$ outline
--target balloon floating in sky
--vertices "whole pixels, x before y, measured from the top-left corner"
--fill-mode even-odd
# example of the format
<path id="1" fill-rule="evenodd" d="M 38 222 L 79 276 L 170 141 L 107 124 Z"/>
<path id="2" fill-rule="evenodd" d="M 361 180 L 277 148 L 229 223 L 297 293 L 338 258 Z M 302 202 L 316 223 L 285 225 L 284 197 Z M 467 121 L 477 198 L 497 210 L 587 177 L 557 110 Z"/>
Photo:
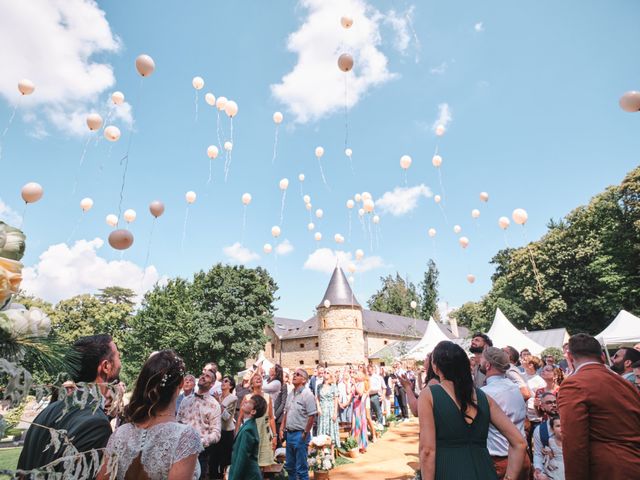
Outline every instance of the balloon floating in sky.
<path id="1" fill-rule="evenodd" d="M 250 193 L 244 193 L 241 198 L 243 205 L 247 206 L 248 205 L 251 203 L 252 199 L 252 197 Z"/>
<path id="2" fill-rule="evenodd" d="M 116 105 L 120 105 L 124 104 L 125 96 L 122 92 L 118 91 L 117 91 L 112 93 L 111 98 L 112 102 Z"/>
<path id="3" fill-rule="evenodd" d="M 510 225 L 510 221 L 508 217 L 504 216 L 503 216 L 499 218 L 498 223 L 501 229 L 506 230 Z"/>
<path id="4" fill-rule="evenodd" d="M 117 126 L 109 125 L 111 126 L 107 126 L 104 130 L 104 136 L 108 141 L 115 142 L 120 138 L 121 134 L 120 130 Z"/>
<path id="5" fill-rule="evenodd" d="M 222 96 L 220 96 L 216 101 L 216 107 L 217 107 L 219 111 L 223 111 L 225 108 L 226 104 L 228 100 L 226 97 Z"/>
<path id="6" fill-rule="evenodd" d="M 435 195 L 434 197 L 434 201 L 437 205 L 438 204 L 441 202 L 441 196 L 439 195 Z"/>
<path id="7" fill-rule="evenodd" d="M 274 238 L 276 238 L 280 236 L 281 232 L 281 230 L 279 226 L 273 226 L 271 230 L 271 233 Z"/>
<path id="8" fill-rule="evenodd" d="M 84 198 L 80 201 L 80 206 L 83 212 L 87 212 L 88 211 L 92 208 L 94 203 L 92 199 L 88 197 Z"/>
<path id="9" fill-rule="evenodd" d="M 345 239 L 344 238 L 341 234 L 338 233 L 334 235 L 334 239 L 336 243 L 340 244 L 344 243 Z"/>
<path id="10" fill-rule="evenodd" d="M 402 169 L 406 170 L 411 166 L 412 160 L 410 156 L 408 155 L 403 155 L 400 159 L 400 165 Z"/>
<path id="11" fill-rule="evenodd" d="M 231 118 L 235 117 L 237 115 L 238 111 L 238 106 L 236 102 L 231 100 L 230 100 L 226 103 L 225 108 L 225 113 Z"/>
<path id="12" fill-rule="evenodd" d="M 310 203 L 305 203 L 305 207 L 307 211 L 310 211 L 312 208 L 312 204 Z"/>
<path id="13" fill-rule="evenodd" d="M 512 217 L 515 223 L 519 225 L 523 225 L 527 222 L 528 218 L 528 214 L 527 214 L 526 210 L 520 208 L 513 210 Z"/>
<path id="14" fill-rule="evenodd" d="M 474 283 L 476 279 L 475 275 L 471 274 L 468 274 L 466 277 L 468 282 L 471 284 L 473 284 Z"/>
<path id="15" fill-rule="evenodd" d="M 288 188 L 289 182 L 287 178 L 284 178 L 280 180 L 279 185 L 280 190 L 285 190 Z"/>
<path id="16" fill-rule="evenodd" d="M 350 158 L 352 156 L 352 152 L 353 153 L 351 148 L 346 148 L 345 151 L 345 155 Z"/>
<path id="17" fill-rule="evenodd" d="M 441 156 L 436 154 L 432 158 L 432 165 L 437 168 L 438 168 L 441 166 L 442 162 L 442 158 Z"/>
<path id="18" fill-rule="evenodd" d="M 489 198 L 489 194 L 486 192 L 481 192 L 479 196 L 481 201 L 484 202 L 488 202 Z"/>
<path id="19" fill-rule="evenodd" d="M 380 220 L 380 217 L 378 215 L 374 215 L 372 218 L 372 222 L 375 224 L 379 224 Z"/>
<path id="20" fill-rule="evenodd" d="M 437 232 L 435 228 L 430 228 L 428 231 L 428 233 L 429 237 L 433 238 L 435 237 Z"/>
<path id="21" fill-rule="evenodd" d="M 309 222 L 307 226 L 307 228 L 309 231 L 313 231 L 315 228 L 315 224 L 313 222 Z"/>
<path id="22" fill-rule="evenodd" d="M 460 245 L 463 249 L 468 247 L 469 243 L 469 239 L 466 237 L 460 237 L 459 239 L 459 243 Z"/>
<path id="23" fill-rule="evenodd" d="M 322 238 L 322 234 L 320 232 L 316 232 L 314 235 L 315 240 L 319 242 Z"/>
<path id="24" fill-rule="evenodd" d="M 329 307 L 330 309 L 331 304 L 330 300 L 326 299 L 325 301 L 324 299 L 323 306 L 328 309 Z"/>
<path id="25" fill-rule="evenodd" d="M 301 174 L 298 175 L 298 179 L 300 182 L 304 182 L 305 178 L 305 175 L 301 173 Z"/>
<path id="26" fill-rule="evenodd" d="M 348 199 L 346 203 L 346 207 L 349 209 L 353 209 L 355 205 L 355 203 L 352 199 Z"/>
<path id="27" fill-rule="evenodd" d="M 351 71 L 354 65 L 354 61 L 352 56 L 348 53 L 344 53 L 339 56 L 338 61 L 338 66 L 342 72 L 347 72 Z"/>
<path id="28" fill-rule="evenodd" d="M 363 201 L 363 207 L 366 213 L 372 213 L 374 210 L 375 206 L 374 201 L 370 198 L 368 198 Z"/>
<path id="29" fill-rule="evenodd" d="M 435 133 L 438 136 L 442 136 L 445 134 L 446 130 L 445 126 L 441 124 L 440 124 L 436 126 Z"/>
<path id="30" fill-rule="evenodd" d="M 462 229 L 460 225 L 454 225 L 453 229 L 454 233 L 458 234 L 459 233 L 463 230 Z"/>
<path id="31" fill-rule="evenodd" d="M 473 209 L 471 213 L 472 218 L 476 219 L 480 217 L 480 211 L 477 209 Z"/>
<path id="32" fill-rule="evenodd" d="M 315 155 L 318 159 L 322 157 L 324 154 L 324 148 L 321 146 L 317 146 L 315 150 Z"/>
<path id="33" fill-rule="evenodd" d="M 233 145 L 231 141 L 225 141 L 224 143 L 224 147 L 225 151 L 229 152 L 232 151 L 233 147 Z"/>
<path id="34" fill-rule="evenodd" d="M 411 308 L 415 310 L 417 307 L 417 302 L 414 300 L 413 299 L 410 303 Z"/>
<path id="35" fill-rule="evenodd" d="M 619 101 L 619 104 L 622 109 L 627 112 L 636 112 L 640 111 L 640 91 L 629 91 L 622 95 Z"/>
<path id="36" fill-rule="evenodd" d="M 355 272 L 357 268 L 355 264 L 350 262 L 347 268 L 350 273 L 355 273 Z"/>
<path id="37" fill-rule="evenodd" d="M 105 220 L 108 225 L 112 227 L 115 227 L 118 223 L 118 217 L 114 214 L 110 214 L 108 215 L 107 215 Z"/>
<path id="38" fill-rule="evenodd" d="M 347 16 L 342 16 L 341 19 L 341 24 L 344 29 L 349 29 L 351 28 L 353 24 L 353 20 L 351 17 Z"/>
<path id="39" fill-rule="evenodd" d="M 214 94 L 210 92 L 209 92 L 205 94 L 205 100 L 207 104 L 213 107 L 215 107 L 216 103 L 216 98 Z"/>
<path id="40" fill-rule="evenodd" d="M 368 192 L 366 192 L 366 191 L 362 193 L 361 197 L 363 201 L 370 200 L 372 199 L 372 195 Z"/>
<path id="41" fill-rule="evenodd" d="M 269 254 L 271 253 L 273 249 L 271 244 L 267 243 L 263 245 L 263 251 L 265 254 Z"/>
<path id="42" fill-rule="evenodd" d="M 193 204 L 196 200 L 197 196 L 195 192 L 193 191 L 188 191 L 185 195 L 185 199 L 188 204 Z"/>
<path id="43" fill-rule="evenodd" d="M 164 204 L 160 201 L 157 201 L 157 200 L 150 203 L 149 208 L 150 213 L 156 218 L 157 218 L 163 214 L 165 210 L 165 208 Z"/>
<path id="44" fill-rule="evenodd" d="M 204 86 L 205 83 L 203 78 L 199 76 L 197 76 L 192 79 L 192 86 L 197 90 L 201 90 Z"/>
<path id="45" fill-rule="evenodd" d="M 278 125 L 282 123 L 283 119 L 283 114 L 280 112 L 278 111 L 274 113 L 272 118 L 273 118 L 274 123 Z"/>
<path id="46" fill-rule="evenodd" d="M 355 257 L 357 261 L 361 260 L 364 256 L 364 251 L 361 249 L 357 249 L 355 252 Z"/>
<path id="47" fill-rule="evenodd" d="M 358 215 L 361 217 L 363 217 L 365 214 L 366 213 L 364 208 L 360 208 L 358 211 Z"/>
<path id="48" fill-rule="evenodd" d="M 323 210 L 321 209 L 317 209 L 315 213 L 315 216 L 319 219 L 321 219 L 323 216 Z"/>
<path id="49" fill-rule="evenodd" d="M 128 223 L 132 223 L 136 219 L 137 215 L 134 209 L 128 209 L 124 212 L 123 216 L 126 222 Z"/>
<path id="50" fill-rule="evenodd" d="M 87 125 L 90 130 L 93 131 L 100 129 L 102 127 L 103 121 L 102 117 L 97 113 L 91 113 L 87 115 L 86 122 Z"/>
<path id="51" fill-rule="evenodd" d="M 304 203 L 307 204 L 311 202 L 311 197 L 308 195 L 304 195 L 303 198 Z"/>
<path id="52" fill-rule="evenodd" d="M 27 96 L 25 95 L 29 95 L 33 93 L 35 89 L 35 85 L 34 84 L 31 80 L 27 79 L 23 79 L 18 82 L 18 89 L 22 95 Z"/>
<path id="53" fill-rule="evenodd" d="M 359 193 L 358 193 L 354 195 L 354 200 L 357 202 L 361 202 L 362 198 L 361 194 Z"/>
<path id="54" fill-rule="evenodd" d="M 123 229 L 119 229 L 113 231 L 109 234 L 108 241 L 111 247 L 118 250 L 124 250 L 129 248 L 133 244 L 134 240 L 133 234 L 128 230 Z"/>
<path id="55" fill-rule="evenodd" d="M 21 192 L 21 196 L 25 203 L 34 203 L 38 201 L 42 198 L 43 194 L 43 189 L 41 185 L 35 182 L 29 182 L 22 187 Z"/>
<path id="56" fill-rule="evenodd" d="M 154 72 L 155 68 L 155 62 L 149 55 L 143 54 L 136 58 L 135 64 L 138 72 L 141 76 L 146 77 L 150 76 Z"/>
<path id="57" fill-rule="evenodd" d="M 214 145 L 210 145 L 207 149 L 207 154 L 210 159 L 216 159 L 219 153 L 218 147 Z"/>

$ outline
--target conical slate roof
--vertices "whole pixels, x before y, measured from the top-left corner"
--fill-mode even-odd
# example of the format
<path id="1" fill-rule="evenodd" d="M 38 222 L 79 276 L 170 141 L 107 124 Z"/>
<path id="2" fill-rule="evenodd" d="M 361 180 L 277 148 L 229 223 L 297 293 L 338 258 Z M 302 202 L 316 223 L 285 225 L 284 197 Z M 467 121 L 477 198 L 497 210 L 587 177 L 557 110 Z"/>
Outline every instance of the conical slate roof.
<path id="1" fill-rule="evenodd" d="M 339 266 L 336 266 L 331 278 L 329 284 L 321 302 L 317 307 L 324 307 L 324 301 L 329 300 L 331 306 L 345 306 L 362 308 L 355 297 L 347 279 L 342 270 Z"/>

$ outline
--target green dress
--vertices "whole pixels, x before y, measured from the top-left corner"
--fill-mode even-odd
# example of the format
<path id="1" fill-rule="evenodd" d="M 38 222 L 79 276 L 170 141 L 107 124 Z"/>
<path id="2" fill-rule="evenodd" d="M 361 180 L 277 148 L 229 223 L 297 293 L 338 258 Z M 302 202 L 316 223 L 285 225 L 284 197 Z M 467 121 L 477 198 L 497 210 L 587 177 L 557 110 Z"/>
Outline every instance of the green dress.
<path id="1" fill-rule="evenodd" d="M 433 397 L 433 409 L 436 433 L 436 457 L 435 480 L 494 480 L 498 478 L 487 448 L 487 438 L 490 421 L 489 404 L 485 394 L 481 390 L 476 389 L 478 404 L 478 413 L 471 424 L 467 424 L 463 418 L 457 405 L 444 389 L 439 385 L 429 386 Z"/>

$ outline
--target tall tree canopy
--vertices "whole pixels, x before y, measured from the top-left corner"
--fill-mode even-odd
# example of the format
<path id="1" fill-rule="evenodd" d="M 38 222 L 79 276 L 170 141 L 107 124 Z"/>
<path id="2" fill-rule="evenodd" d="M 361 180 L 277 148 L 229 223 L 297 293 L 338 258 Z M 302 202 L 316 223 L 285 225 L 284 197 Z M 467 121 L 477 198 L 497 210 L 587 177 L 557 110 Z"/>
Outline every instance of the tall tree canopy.
<path id="1" fill-rule="evenodd" d="M 422 302 L 420 309 L 420 317 L 428 321 L 432 315 L 435 319 L 439 319 L 438 304 L 438 277 L 439 273 L 435 263 L 431 258 L 427 263 L 427 270 L 425 271 L 423 280 L 420 284 Z"/>
<path id="2" fill-rule="evenodd" d="M 541 239 L 521 248 L 500 250 L 490 262 L 496 266 L 491 291 L 479 302 L 465 304 L 454 313 L 459 323 L 478 329 L 487 328 L 498 306 L 515 325 L 521 328 L 538 329 L 565 327 L 572 333 L 582 331 L 594 334 L 602 330 L 621 309 L 640 312 L 640 166 L 629 173 L 620 185 L 611 187 L 592 198 L 588 205 L 577 208 L 560 221 L 550 221 L 548 231 Z M 532 266 L 535 261 L 537 275 Z"/>
<path id="3" fill-rule="evenodd" d="M 417 315 L 418 311 L 411 308 L 411 302 L 414 301 L 419 305 L 421 304 L 421 299 L 414 284 L 402 278 L 398 272 L 395 276 L 391 275 L 385 277 L 381 277 L 382 287 L 368 300 L 367 304 L 370 310 L 410 317 Z"/>

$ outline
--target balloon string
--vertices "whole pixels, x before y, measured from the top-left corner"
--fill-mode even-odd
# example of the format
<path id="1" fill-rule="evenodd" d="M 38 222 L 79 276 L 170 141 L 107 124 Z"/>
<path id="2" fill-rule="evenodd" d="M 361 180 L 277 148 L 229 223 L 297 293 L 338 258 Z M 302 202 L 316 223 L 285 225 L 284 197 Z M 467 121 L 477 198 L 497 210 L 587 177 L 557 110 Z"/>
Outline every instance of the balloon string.
<path id="1" fill-rule="evenodd" d="M 539 273 L 531 247 L 531 245 L 527 243 L 526 247 L 525 247 L 529 256 L 533 271 L 536 282 L 536 288 L 540 296 L 544 295 L 543 294 L 543 289 Z M 522 225 L 523 236 L 526 242 L 528 243 L 528 239 L 526 233 L 525 224 Z"/>
<path id="2" fill-rule="evenodd" d="M 414 28 L 410 13 L 409 14 L 409 10 L 405 15 L 406 20 L 410 30 L 413 36 L 415 44 L 416 44 L 416 58 L 415 60 L 417 64 L 419 60 L 419 53 L 421 49 L 421 44 Z"/>
<path id="3" fill-rule="evenodd" d="M 7 133 L 9 129 L 12 124 L 17 111 L 18 106 L 18 102 L 14 107 L 8 123 L 0 137 L 0 161 L 2 157 L 2 141 Z"/>
<path id="4" fill-rule="evenodd" d="M 76 223 L 70 234 L 65 243 L 69 245 L 70 245 L 71 240 L 82 221 L 84 217 L 84 215 L 82 214 Z"/>
<path id="5" fill-rule="evenodd" d="M 507 248 L 511 248 L 508 241 L 506 233 L 506 230 L 503 230 L 503 236 L 505 244 Z"/>
<path id="6" fill-rule="evenodd" d="M 438 204 L 438 205 L 440 209 L 445 220 L 446 225 L 449 226 L 449 223 L 448 218 L 444 209 L 441 203 Z"/>
<path id="7" fill-rule="evenodd" d="M 218 145 L 219 149 L 222 149 L 221 135 L 220 116 L 220 112 L 218 109 L 217 114 L 217 127 L 216 129 L 217 133 Z"/>
<path id="8" fill-rule="evenodd" d="M 189 206 L 187 206 L 186 210 L 184 223 L 183 228 L 183 232 L 181 244 L 181 253 L 183 250 L 186 234 L 187 225 L 189 210 Z"/>
<path id="9" fill-rule="evenodd" d="M 233 117 L 230 117 L 230 140 L 233 145 Z"/>
<path id="10" fill-rule="evenodd" d="M 365 238 L 366 240 L 366 231 L 365 224 L 363 216 L 360 216 L 359 214 L 359 221 L 361 225 L 363 233 L 363 235 Z"/>
<path id="11" fill-rule="evenodd" d="M 280 226 L 284 225 L 283 224 L 284 211 L 286 194 L 286 190 L 283 190 L 283 192 L 281 202 L 280 222 Z"/>
<path id="12" fill-rule="evenodd" d="M 225 167 L 224 165 L 225 175 L 225 182 L 226 184 L 227 180 L 230 169 L 232 158 L 232 154 L 230 150 L 227 150 L 226 152 Z"/>
<path id="13" fill-rule="evenodd" d="M 276 125 L 273 150 L 272 165 L 274 164 L 276 158 L 277 152 L 278 139 L 279 125 L 276 124 Z"/>
<path id="14" fill-rule="evenodd" d="M 22 212 L 20 222 L 19 228 L 22 229 L 23 229 L 25 221 L 26 212 L 28 204 L 26 201 Z"/>
<path id="15" fill-rule="evenodd" d="M 370 243 L 370 251 L 373 251 L 373 237 L 371 229 L 371 218 L 369 217 L 367 218 L 368 232 Z"/>
<path id="16" fill-rule="evenodd" d="M 344 93 L 345 91 L 344 99 L 345 103 L 344 104 L 345 128 L 345 141 L 344 145 L 345 151 L 348 146 L 348 135 L 349 131 L 348 126 L 348 98 L 347 79 L 348 73 L 345 73 L 344 79 L 345 78 L 344 84 L 345 82 L 345 86 Z"/>
<path id="17" fill-rule="evenodd" d="M 76 192 L 79 180 L 80 171 L 83 165 L 86 153 L 90 142 L 92 138 L 89 136 L 86 143 L 85 143 L 83 151 L 81 156 L 79 165 L 76 176 L 72 193 L 75 194 Z"/>
<path id="18" fill-rule="evenodd" d="M 198 91 L 196 88 L 195 93 L 195 97 L 194 101 L 195 105 L 195 121 L 197 124 L 198 118 L 198 100 L 199 98 Z"/>
<path id="19" fill-rule="evenodd" d="M 148 244 L 143 271 L 143 274 L 141 279 L 140 288 L 141 294 L 143 291 L 143 287 L 146 274 L 147 267 L 149 262 L 152 242 L 153 235 L 157 218 L 155 215 L 153 220 L 149 238 Z"/>
<path id="20" fill-rule="evenodd" d="M 301 181 L 300 184 L 300 191 L 301 197 L 304 197 L 303 187 L 303 183 Z"/>
<path id="21" fill-rule="evenodd" d="M 348 236 L 349 242 L 351 242 L 352 224 L 352 213 L 351 208 L 348 213 Z"/>
<path id="22" fill-rule="evenodd" d="M 376 235 L 376 250 L 379 250 L 380 248 L 380 240 L 382 236 L 382 234 L 380 225 L 376 225 L 375 229 Z"/>
<path id="23" fill-rule="evenodd" d="M 352 175 L 355 176 L 355 172 L 353 163 L 352 159 L 352 155 L 347 155 L 349 159 L 351 171 L 352 171 Z"/>
<path id="24" fill-rule="evenodd" d="M 209 176 L 207 181 L 207 185 L 211 183 L 212 179 L 212 168 L 213 160 L 211 159 L 209 159 Z"/>
<path id="25" fill-rule="evenodd" d="M 246 217 L 247 207 L 245 204 L 243 207 L 242 232 L 241 237 L 241 244 L 244 244 L 244 240 L 246 224 Z"/>
<path id="26" fill-rule="evenodd" d="M 330 190 L 330 189 L 327 183 L 324 173 L 321 160 L 318 157 L 318 161 L 320 169 L 322 180 L 325 186 Z"/>
<path id="27" fill-rule="evenodd" d="M 435 238 L 432 238 L 432 242 L 433 256 L 436 263 L 438 262 L 437 253 L 437 249 L 436 242 Z"/>
<path id="28" fill-rule="evenodd" d="M 408 187 L 408 182 L 407 169 L 403 170 L 404 182 L 405 187 Z"/>
<path id="29" fill-rule="evenodd" d="M 438 168 L 438 173 L 440 188 L 442 194 L 443 202 L 446 197 L 445 191 L 442 178 L 441 168 Z"/>

